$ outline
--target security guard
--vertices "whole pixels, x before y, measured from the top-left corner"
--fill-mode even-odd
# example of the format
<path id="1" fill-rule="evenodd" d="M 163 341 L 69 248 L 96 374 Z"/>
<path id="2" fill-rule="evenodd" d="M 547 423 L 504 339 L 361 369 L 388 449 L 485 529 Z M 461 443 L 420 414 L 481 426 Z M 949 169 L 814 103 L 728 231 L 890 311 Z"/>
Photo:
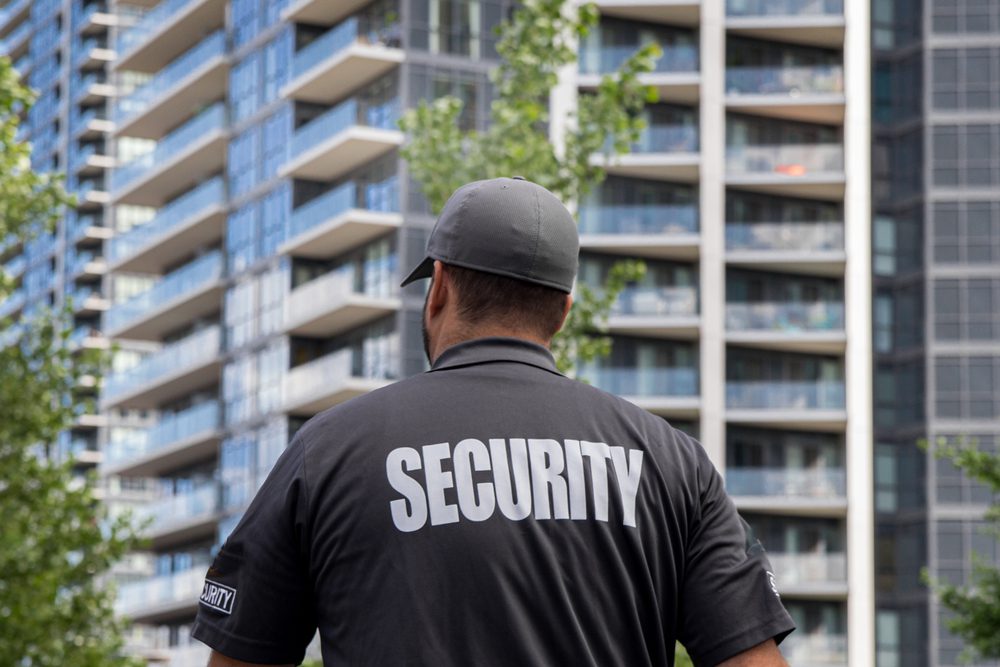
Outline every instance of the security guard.
<path id="1" fill-rule="evenodd" d="M 780 601 L 766 557 L 724 491 L 722 479 L 696 441 L 634 405 L 559 374 L 546 346 L 568 314 L 578 259 L 578 234 L 572 215 L 552 193 L 527 180 L 502 178 L 466 184 L 451 196 L 429 238 L 427 257 L 402 284 L 432 277 L 425 304 L 423 333 L 431 370 L 327 410 L 302 426 L 208 571 L 192 636 L 214 648 L 210 665 L 298 664 L 318 626 L 326 665 L 531 666 L 619 666 L 672 665 L 675 639 L 684 643 L 697 665 L 786 665 L 776 646 L 794 627 Z"/>

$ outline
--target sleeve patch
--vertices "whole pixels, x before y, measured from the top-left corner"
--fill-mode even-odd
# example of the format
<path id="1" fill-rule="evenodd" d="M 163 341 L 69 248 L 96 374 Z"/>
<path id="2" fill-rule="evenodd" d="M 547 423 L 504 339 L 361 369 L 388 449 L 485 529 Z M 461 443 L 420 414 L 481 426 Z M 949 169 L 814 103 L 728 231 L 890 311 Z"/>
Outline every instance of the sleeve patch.
<path id="1" fill-rule="evenodd" d="M 231 615 L 233 610 L 237 589 L 205 579 L 203 590 L 200 596 L 200 603 L 205 606 L 223 613 Z"/>

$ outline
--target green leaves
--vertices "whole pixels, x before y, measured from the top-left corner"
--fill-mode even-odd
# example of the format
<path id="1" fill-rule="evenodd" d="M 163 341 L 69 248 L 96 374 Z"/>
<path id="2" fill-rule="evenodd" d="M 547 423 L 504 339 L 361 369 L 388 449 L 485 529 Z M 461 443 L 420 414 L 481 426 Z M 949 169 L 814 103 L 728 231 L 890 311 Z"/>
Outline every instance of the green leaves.
<path id="1" fill-rule="evenodd" d="M 45 455 L 60 432 L 72 424 L 84 402 L 76 391 L 84 377 L 98 376 L 105 360 L 94 351 L 72 352 L 67 348 L 69 313 L 43 312 L 23 324 L 19 337 L 0 347 L 0 513 L 4 523 L 0 538 L 0 665 L 95 667 L 137 664 L 121 656 L 123 624 L 113 615 L 113 593 L 99 578 L 135 544 L 135 537 L 125 518 L 111 519 L 95 494 L 95 478 L 77 479 L 69 462 L 57 463 Z M 12 233 L 24 240 L 55 223 L 63 206 L 72 203 L 56 177 L 32 172 L 29 163 L 29 147 L 15 140 L 20 114 L 31 103 L 32 95 L 19 81 L 7 58 L 0 58 L 0 241 Z M 13 283 L 0 278 L 0 299 L 9 293 Z M 10 322 L 0 322 L 0 332 L 9 333 Z"/>
<path id="2" fill-rule="evenodd" d="M 973 565 L 968 584 L 964 586 L 945 584 L 930 578 L 925 571 L 923 579 L 936 593 L 942 606 L 952 613 L 952 617 L 946 620 L 947 628 L 967 643 L 962 656 L 968 660 L 1000 658 L 1000 569 L 992 563 L 984 561 L 978 554 L 972 554 Z M 980 449 L 974 439 L 959 438 L 957 443 L 944 438 L 937 438 L 933 448 L 935 457 L 948 460 L 969 477 L 989 487 L 993 493 L 994 501 L 986 511 L 985 518 L 989 525 L 986 531 L 996 539 L 1000 539 L 1000 465 L 1000 452 L 987 452 Z M 927 449 L 927 442 L 921 442 L 920 447 Z"/>
<path id="3" fill-rule="evenodd" d="M 500 25 L 497 50 L 502 60 L 491 76 L 497 92 L 491 106 L 489 128 L 482 132 L 460 131 L 461 101 L 451 96 L 421 104 L 405 113 L 399 124 L 410 140 L 401 152 L 408 163 L 411 175 L 421 186 L 433 212 L 438 214 L 453 191 L 469 181 L 519 174 L 547 188 L 565 202 L 580 203 L 606 176 L 599 157 L 627 152 L 645 125 L 640 114 L 647 103 L 657 101 L 657 90 L 640 82 L 641 75 L 652 71 L 662 51 L 655 43 L 640 48 L 613 74 L 604 76 L 595 92 L 579 96 L 577 109 L 564 119 L 567 128 L 561 151 L 550 140 L 549 98 L 562 69 L 577 62 L 577 44 L 597 23 L 599 15 L 595 4 L 574 7 L 564 0 L 527 0 L 514 13 L 511 21 Z M 609 354 L 612 340 L 603 333 L 610 308 L 627 282 L 640 278 L 645 269 L 641 261 L 618 264 L 600 291 L 580 284 L 567 324 L 551 346 L 562 371 Z"/>

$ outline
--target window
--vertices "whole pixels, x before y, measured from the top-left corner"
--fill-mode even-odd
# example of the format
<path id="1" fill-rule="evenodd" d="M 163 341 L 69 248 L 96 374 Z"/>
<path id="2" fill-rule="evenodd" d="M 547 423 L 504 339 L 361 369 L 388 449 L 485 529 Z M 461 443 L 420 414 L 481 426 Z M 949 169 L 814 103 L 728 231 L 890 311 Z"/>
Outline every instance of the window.
<path id="1" fill-rule="evenodd" d="M 410 35 L 411 47 L 436 53 L 461 55 L 475 59 L 496 57 L 494 29 L 508 12 L 513 3 L 506 0 L 416 0 L 411 5 L 412 13 Z"/>
<path id="2" fill-rule="evenodd" d="M 242 207 L 228 216 L 226 230 L 226 249 L 230 274 L 238 274 L 251 264 L 256 259 L 258 218 L 259 209 L 256 203 Z"/>
<path id="3" fill-rule="evenodd" d="M 934 244 L 934 259 L 936 263 L 943 264 L 955 263 L 986 264 L 1000 262 L 1000 201 L 970 201 L 966 202 L 940 202 L 935 204 L 933 212 Z"/>
<path id="4" fill-rule="evenodd" d="M 935 362 L 936 380 L 936 412 L 939 417 L 949 419 L 994 419 L 1000 412 L 997 393 L 994 389 L 1000 381 L 1000 357 L 939 357 Z"/>
<path id="5" fill-rule="evenodd" d="M 964 188 L 988 188 L 1000 186 L 1000 125 L 975 124 L 977 125 L 939 125 L 934 128 L 933 139 L 933 170 L 934 184 L 941 187 Z"/>
<path id="6" fill-rule="evenodd" d="M 1000 5 L 993 0 L 933 0 L 931 11 L 932 29 L 934 33 L 943 34 L 966 33 L 982 33 L 997 32 L 1000 28 Z"/>

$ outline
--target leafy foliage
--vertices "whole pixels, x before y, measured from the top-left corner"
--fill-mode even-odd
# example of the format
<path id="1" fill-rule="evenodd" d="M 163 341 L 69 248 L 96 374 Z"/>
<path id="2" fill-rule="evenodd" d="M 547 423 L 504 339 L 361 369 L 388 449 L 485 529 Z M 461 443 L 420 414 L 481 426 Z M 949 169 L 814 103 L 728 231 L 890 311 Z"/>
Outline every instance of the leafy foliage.
<path id="1" fill-rule="evenodd" d="M 73 477 L 72 462 L 57 462 L 48 456 L 48 447 L 87 405 L 74 392 L 84 379 L 96 377 L 104 360 L 92 352 L 70 352 L 65 314 L 44 313 L 14 328 L 9 321 L 0 324 L 5 339 L 0 347 L 0 514 L 4 520 L 0 539 L 0 661 L 1 665 L 88 667 L 129 665 L 135 662 L 121 656 L 122 624 L 113 615 L 113 592 L 101 584 L 99 578 L 134 545 L 134 536 L 124 517 L 112 521 L 94 495 L 94 479 Z M 33 94 L 21 84 L 8 58 L 0 58 L 0 241 L 12 235 L 24 240 L 43 230 L 50 229 L 64 205 L 73 204 L 56 177 L 32 172 L 29 163 L 30 147 L 15 140 L 20 114 L 31 105 Z M 0 281 L 0 300 L 9 294 L 13 283 L 5 274 Z"/>
<path id="2" fill-rule="evenodd" d="M 956 586 L 932 580 L 925 575 L 925 579 L 934 589 L 942 606 L 955 614 L 946 623 L 949 630 L 966 641 L 965 659 L 1000 659 L 1000 568 L 973 554 L 973 566 L 969 586 Z M 987 452 L 980 449 L 974 440 L 960 440 L 957 444 L 940 437 L 935 443 L 934 452 L 937 457 L 949 460 L 971 478 L 987 486 L 993 491 L 994 501 L 985 514 L 988 530 L 995 539 L 1000 539 L 1000 476 L 1000 452 Z"/>
<path id="3" fill-rule="evenodd" d="M 490 74 L 495 87 L 488 129 L 481 132 L 462 129 L 462 101 L 450 96 L 423 103 L 406 113 L 399 124 L 411 139 L 402 151 L 412 176 L 420 183 L 434 213 L 439 212 L 451 193 L 466 182 L 519 174 L 549 189 L 564 202 L 580 202 L 606 175 L 595 155 L 627 152 L 645 125 L 640 113 L 647 103 L 657 100 L 656 90 L 639 82 L 639 75 L 652 71 L 662 49 L 654 43 L 641 47 L 612 75 L 604 75 L 595 93 L 580 96 L 576 110 L 564 119 L 567 129 L 560 145 L 550 142 L 549 129 L 554 121 L 549 108 L 550 93 L 557 86 L 559 70 L 577 62 L 576 44 L 598 21 L 597 9 L 591 4 L 575 7 L 563 0 L 527 0 L 499 30 L 500 65 Z M 612 304 L 626 283 L 639 279 L 646 269 L 640 261 L 619 262 L 600 291 L 578 284 L 578 294 L 567 325 L 553 343 L 553 352 L 562 371 L 609 353 L 611 340 L 600 334 Z"/>

